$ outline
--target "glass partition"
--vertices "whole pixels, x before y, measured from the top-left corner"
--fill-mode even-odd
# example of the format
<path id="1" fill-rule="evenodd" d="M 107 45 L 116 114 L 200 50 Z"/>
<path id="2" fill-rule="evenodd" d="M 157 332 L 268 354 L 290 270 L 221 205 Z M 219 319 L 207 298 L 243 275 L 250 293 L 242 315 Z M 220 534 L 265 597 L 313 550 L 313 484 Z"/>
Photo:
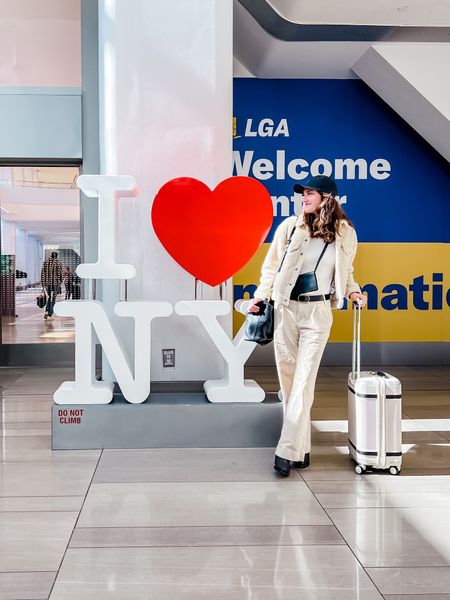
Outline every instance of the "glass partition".
<path id="1" fill-rule="evenodd" d="M 79 171 L 78 167 L 6 166 L 0 168 L 1 257 L 0 267 L 1 325 L 1 344 L 66 343 L 74 341 L 74 319 L 58 317 L 54 312 L 54 304 L 65 299 L 81 299 L 81 283 L 75 272 L 80 259 L 79 191 L 75 184 Z"/>

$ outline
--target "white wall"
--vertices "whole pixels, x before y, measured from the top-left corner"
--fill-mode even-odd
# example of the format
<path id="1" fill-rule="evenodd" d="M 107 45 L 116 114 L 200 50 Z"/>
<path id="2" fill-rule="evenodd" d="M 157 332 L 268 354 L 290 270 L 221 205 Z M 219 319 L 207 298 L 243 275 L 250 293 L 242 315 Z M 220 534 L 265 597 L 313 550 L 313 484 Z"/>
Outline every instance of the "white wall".
<path id="1" fill-rule="evenodd" d="M 58 86 L 79 87 L 81 80 L 80 21 L 80 0 L 0 0 L 0 86 Z"/>

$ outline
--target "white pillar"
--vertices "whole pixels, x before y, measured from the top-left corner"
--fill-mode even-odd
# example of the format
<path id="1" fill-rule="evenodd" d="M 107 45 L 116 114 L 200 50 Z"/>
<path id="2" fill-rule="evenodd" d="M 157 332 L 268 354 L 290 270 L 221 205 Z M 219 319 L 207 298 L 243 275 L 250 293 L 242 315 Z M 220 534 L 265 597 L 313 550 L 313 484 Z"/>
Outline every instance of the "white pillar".
<path id="1" fill-rule="evenodd" d="M 155 236 L 150 221 L 151 202 L 159 187 L 173 177 L 186 176 L 199 178 L 212 187 L 232 174 L 232 0 L 99 0 L 100 109 L 100 161 L 102 174 L 134 175 L 139 190 L 137 198 L 121 200 L 119 212 L 119 261 L 136 266 L 138 277 L 128 282 L 128 300 L 168 300 L 173 303 L 194 298 L 194 279 L 170 258 Z M 220 377 L 224 371 L 222 358 L 197 320 L 173 316 L 153 324 L 152 380 L 201 380 Z M 176 348 L 176 369 L 165 373 L 161 364 L 161 348 Z M 103 286 L 103 299 L 111 308 L 118 298 L 117 285 Z M 133 355 L 132 328 L 122 322 L 120 326 L 125 348 Z M 219 299 L 218 291 L 203 284 L 203 299 Z M 220 319 L 231 336 L 231 314 Z M 232 301 L 232 290 L 229 282 L 225 298 Z M 190 243 L 190 232 L 186 230 L 186 245 Z"/>

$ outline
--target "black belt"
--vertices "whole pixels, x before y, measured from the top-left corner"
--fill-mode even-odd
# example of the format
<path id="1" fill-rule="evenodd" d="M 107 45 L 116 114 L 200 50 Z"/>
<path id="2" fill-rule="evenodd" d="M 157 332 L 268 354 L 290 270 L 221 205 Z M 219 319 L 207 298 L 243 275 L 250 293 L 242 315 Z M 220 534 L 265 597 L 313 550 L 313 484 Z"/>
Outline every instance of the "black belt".
<path id="1" fill-rule="evenodd" d="M 330 299 L 331 298 L 331 294 L 321 295 L 312 295 L 314 296 L 302 295 L 296 296 L 291 294 L 290 299 L 293 300 L 301 302 L 308 302 L 325 301 Z"/>

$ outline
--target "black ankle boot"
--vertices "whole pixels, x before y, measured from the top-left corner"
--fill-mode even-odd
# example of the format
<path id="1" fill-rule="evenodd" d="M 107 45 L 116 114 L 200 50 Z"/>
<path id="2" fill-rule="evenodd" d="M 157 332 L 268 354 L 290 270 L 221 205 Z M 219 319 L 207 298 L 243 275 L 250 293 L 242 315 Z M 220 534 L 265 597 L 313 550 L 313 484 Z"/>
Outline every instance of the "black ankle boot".
<path id="1" fill-rule="evenodd" d="M 275 455 L 275 461 L 274 468 L 280 475 L 284 477 L 288 477 L 290 474 L 290 461 L 279 456 Z"/>
<path id="2" fill-rule="evenodd" d="M 294 464 L 295 468 L 301 469 L 306 468 L 310 466 L 310 454 L 308 453 L 306 453 L 303 461 L 295 461 Z"/>

